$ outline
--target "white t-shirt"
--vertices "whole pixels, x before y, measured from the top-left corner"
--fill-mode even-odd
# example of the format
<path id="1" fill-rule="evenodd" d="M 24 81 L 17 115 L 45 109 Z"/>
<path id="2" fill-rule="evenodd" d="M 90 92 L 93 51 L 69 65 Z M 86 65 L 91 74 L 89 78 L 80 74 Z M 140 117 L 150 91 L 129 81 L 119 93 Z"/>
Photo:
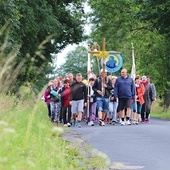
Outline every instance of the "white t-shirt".
<path id="1" fill-rule="evenodd" d="M 95 93 L 94 92 L 92 88 L 92 86 L 88 86 L 90 87 L 90 96 L 91 96 Z M 93 102 L 93 97 L 90 98 L 90 102 Z"/>

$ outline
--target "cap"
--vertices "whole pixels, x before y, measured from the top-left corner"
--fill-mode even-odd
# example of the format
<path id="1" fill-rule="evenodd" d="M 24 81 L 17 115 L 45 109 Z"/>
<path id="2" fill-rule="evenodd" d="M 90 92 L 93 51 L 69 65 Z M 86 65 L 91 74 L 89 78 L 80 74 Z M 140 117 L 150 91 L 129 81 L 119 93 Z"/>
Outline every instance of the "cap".
<path id="1" fill-rule="evenodd" d="M 146 79 L 148 78 L 144 75 L 143 77 L 142 75 L 142 81 L 148 80 Z"/>
<path id="2" fill-rule="evenodd" d="M 116 76 L 112 76 L 111 79 L 117 79 L 117 77 Z"/>

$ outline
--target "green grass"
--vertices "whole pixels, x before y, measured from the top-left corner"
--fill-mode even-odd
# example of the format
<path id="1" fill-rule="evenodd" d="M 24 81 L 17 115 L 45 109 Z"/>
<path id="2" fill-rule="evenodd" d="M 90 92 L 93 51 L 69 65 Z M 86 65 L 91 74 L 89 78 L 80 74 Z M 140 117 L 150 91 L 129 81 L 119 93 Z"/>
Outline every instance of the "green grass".
<path id="1" fill-rule="evenodd" d="M 38 100 L 37 104 L 34 100 L 29 100 L 22 102 L 20 101 L 16 107 L 16 100 L 15 96 L 6 96 L 1 94 L 0 101 L 1 102 L 0 109 L 0 170 L 54 170 L 84 170 L 89 169 L 86 167 L 90 167 L 94 169 L 107 169 L 105 164 L 105 160 L 100 156 L 93 156 L 90 158 L 85 156 L 76 146 L 72 146 L 61 138 L 64 128 L 58 127 L 47 119 L 47 110 L 46 106 L 44 102 Z M 103 164 L 97 164 L 97 162 L 103 162 Z"/>
<path id="2" fill-rule="evenodd" d="M 154 117 L 162 119 L 170 120 L 170 108 L 165 112 L 164 112 L 162 107 L 160 107 L 159 102 L 158 100 L 157 102 L 153 103 L 151 111 L 151 116 Z"/>

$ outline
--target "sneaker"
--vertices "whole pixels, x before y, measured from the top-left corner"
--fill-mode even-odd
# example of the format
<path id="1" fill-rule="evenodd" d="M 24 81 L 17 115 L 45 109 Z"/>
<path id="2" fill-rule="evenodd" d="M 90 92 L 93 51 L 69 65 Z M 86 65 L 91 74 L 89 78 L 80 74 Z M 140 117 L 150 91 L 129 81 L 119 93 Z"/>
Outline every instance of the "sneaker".
<path id="1" fill-rule="evenodd" d="M 120 123 L 116 120 L 111 120 L 114 121 L 116 123 Z"/>
<path id="2" fill-rule="evenodd" d="M 125 121 L 121 121 L 121 126 L 124 126 L 126 124 Z"/>
<path id="3" fill-rule="evenodd" d="M 98 122 L 98 118 L 95 117 L 94 122 L 98 123 L 96 122 Z"/>
<path id="4" fill-rule="evenodd" d="M 104 124 L 108 124 L 109 121 L 106 119 L 102 122 L 106 123 Z"/>
<path id="5" fill-rule="evenodd" d="M 89 121 L 91 122 L 88 122 L 88 126 L 94 126 L 94 122 L 93 121 Z"/>
<path id="6" fill-rule="evenodd" d="M 69 123 L 66 124 L 68 125 L 66 126 L 71 127 L 71 124 Z"/>
<path id="7" fill-rule="evenodd" d="M 120 125 L 122 123 L 122 119 L 120 117 L 119 121 Z"/>
<path id="8" fill-rule="evenodd" d="M 136 120 L 133 120 L 132 123 L 134 126 L 136 124 Z"/>
<path id="9" fill-rule="evenodd" d="M 64 127 L 68 127 L 68 125 L 66 124 L 64 124 Z"/>
<path id="10" fill-rule="evenodd" d="M 117 123 L 114 121 L 113 120 L 111 124 L 114 125 Z"/>
<path id="11" fill-rule="evenodd" d="M 102 120 L 99 120 L 98 124 L 99 122 L 99 126 L 102 126 Z"/>
<path id="12" fill-rule="evenodd" d="M 78 128 L 81 128 L 81 124 L 79 122 L 78 124 Z"/>
<path id="13" fill-rule="evenodd" d="M 74 119 L 73 122 L 73 126 L 76 126 L 76 119 Z"/>
<path id="14" fill-rule="evenodd" d="M 149 125 L 150 122 L 148 118 L 147 120 L 146 118 L 145 123 L 148 123 Z"/>
<path id="15" fill-rule="evenodd" d="M 56 119 L 54 119 L 53 122 L 58 122 L 58 120 Z"/>
<path id="16" fill-rule="evenodd" d="M 141 120 L 141 123 L 145 123 L 145 120 Z"/>
<path id="17" fill-rule="evenodd" d="M 127 125 L 131 125 L 131 123 L 128 119 L 126 122 Z"/>
<path id="18" fill-rule="evenodd" d="M 140 123 L 137 121 L 134 123 L 137 125 Z"/>
<path id="19" fill-rule="evenodd" d="M 105 124 L 102 120 L 101 126 L 105 126 Z"/>

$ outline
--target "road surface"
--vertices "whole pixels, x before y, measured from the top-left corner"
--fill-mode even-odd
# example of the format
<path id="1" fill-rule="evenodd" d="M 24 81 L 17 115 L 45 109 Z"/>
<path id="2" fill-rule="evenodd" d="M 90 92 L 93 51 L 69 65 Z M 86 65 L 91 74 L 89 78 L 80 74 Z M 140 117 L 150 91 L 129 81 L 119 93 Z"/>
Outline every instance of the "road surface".
<path id="1" fill-rule="evenodd" d="M 151 124 L 128 125 L 124 126 L 120 126 L 120 124 L 112 125 L 109 124 L 103 127 L 99 126 L 96 122 L 95 126 L 89 126 L 84 122 L 82 122 L 82 128 L 75 127 L 71 127 L 72 130 L 78 134 L 88 143 L 94 148 L 106 154 L 110 162 L 110 169 L 131 169 L 154 170 L 170 170 L 170 121 L 161 120 L 153 118 L 151 118 Z"/>

